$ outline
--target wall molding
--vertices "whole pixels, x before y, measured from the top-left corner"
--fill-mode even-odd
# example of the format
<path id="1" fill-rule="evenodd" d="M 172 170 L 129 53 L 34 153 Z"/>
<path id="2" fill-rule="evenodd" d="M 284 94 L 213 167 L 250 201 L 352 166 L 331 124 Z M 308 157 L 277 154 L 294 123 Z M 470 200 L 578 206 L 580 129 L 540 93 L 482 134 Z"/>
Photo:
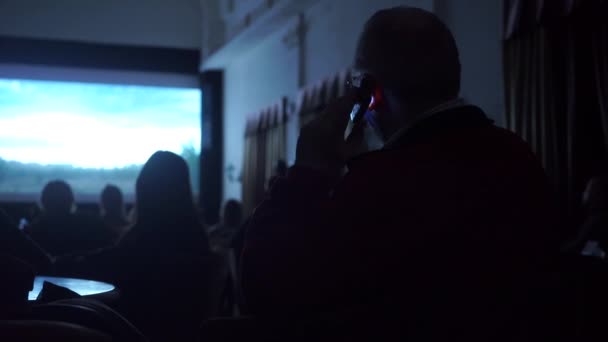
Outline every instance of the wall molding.
<path id="1" fill-rule="evenodd" d="M 5 64 L 39 65 L 84 68 L 175 73 L 180 74 L 198 74 L 200 57 L 200 51 L 196 49 L 188 49 L 106 44 L 70 41 L 0 36 L 0 63 Z"/>

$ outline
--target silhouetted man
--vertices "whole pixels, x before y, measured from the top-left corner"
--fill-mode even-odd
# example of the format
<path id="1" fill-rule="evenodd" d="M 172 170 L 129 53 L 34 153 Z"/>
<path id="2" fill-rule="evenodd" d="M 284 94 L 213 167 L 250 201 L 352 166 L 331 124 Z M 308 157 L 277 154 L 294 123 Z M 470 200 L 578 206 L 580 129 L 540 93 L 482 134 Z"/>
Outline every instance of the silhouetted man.
<path id="1" fill-rule="evenodd" d="M 262 316 L 315 317 L 328 312 L 339 312 L 338 317 L 346 317 L 350 311 L 356 323 L 347 325 L 353 329 L 368 329 L 370 341 L 396 335 L 414 340 L 440 340 L 495 341 L 513 338 L 521 333 L 521 320 L 527 311 L 528 285 L 534 281 L 537 266 L 548 254 L 551 228 L 548 190 L 543 170 L 526 144 L 512 133 L 495 126 L 482 110 L 459 99 L 461 69 L 456 44 L 449 30 L 435 15 L 420 9 L 399 7 L 378 12 L 367 22 L 358 42 L 353 83 L 365 77 L 373 81 L 376 109 L 366 114 L 362 125 L 354 125 L 352 135 L 345 142 L 344 135 L 355 96 L 350 95 L 329 106 L 323 115 L 302 130 L 298 141 L 295 166 L 290 169 L 287 177 L 276 181 L 267 198 L 256 210 L 249 222 L 243 259 L 243 284 L 247 303 L 253 313 Z M 374 149 L 379 140 L 381 149 Z M 341 178 L 345 165 L 348 171 Z"/>
<path id="2" fill-rule="evenodd" d="M 121 191 L 117 186 L 111 185 L 107 185 L 103 190 L 101 196 L 101 215 L 108 234 L 113 242 L 117 242 L 123 234 L 128 224 L 128 221 L 126 217 L 124 203 L 123 195 Z"/>
<path id="3" fill-rule="evenodd" d="M 30 237 L 52 256 L 61 256 L 103 247 L 110 243 L 104 232 L 100 221 L 95 219 L 74 214 L 76 207 L 72 190 L 66 182 L 60 180 L 56 180 L 48 183 L 44 188 L 41 195 L 42 215 L 38 221 L 33 223 L 30 229 Z"/>
<path id="4" fill-rule="evenodd" d="M 48 254 L 44 251 L 34 242 L 21 231 L 18 228 L 10 219 L 6 213 L 0 209 L 0 256 L 5 255 L 10 257 L 19 259 L 28 264 L 36 273 L 43 273 L 51 270 L 52 264 L 52 260 Z"/>

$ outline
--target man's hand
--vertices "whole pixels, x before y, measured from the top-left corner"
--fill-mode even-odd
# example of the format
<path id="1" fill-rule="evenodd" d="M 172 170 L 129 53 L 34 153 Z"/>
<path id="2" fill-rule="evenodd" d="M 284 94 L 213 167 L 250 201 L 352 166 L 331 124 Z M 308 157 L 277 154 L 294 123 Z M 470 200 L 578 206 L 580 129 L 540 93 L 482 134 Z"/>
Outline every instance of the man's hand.
<path id="1" fill-rule="evenodd" d="M 347 142 L 344 138 L 344 133 L 346 128 L 350 121 L 350 113 L 354 104 L 353 95 L 346 95 L 327 106 L 325 110 L 317 118 L 307 125 L 302 128 L 300 134 L 297 145 L 296 158 L 296 165 L 315 169 L 331 173 L 339 173 L 346 161 L 360 151 L 364 150 L 363 125 L 354 128 Z"/>

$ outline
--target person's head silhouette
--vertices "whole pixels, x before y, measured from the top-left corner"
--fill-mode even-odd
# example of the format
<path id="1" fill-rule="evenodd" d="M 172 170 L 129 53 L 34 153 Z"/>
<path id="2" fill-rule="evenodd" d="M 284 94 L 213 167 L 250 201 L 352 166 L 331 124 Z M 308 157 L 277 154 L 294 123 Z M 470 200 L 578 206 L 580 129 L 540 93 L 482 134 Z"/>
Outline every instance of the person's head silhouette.
<path id="1" fill-rule="evenodd" d="M 113 185 L 107 185 L 103 190 L 101 196 L 101 208 L 103 216 L 112 217 L 122 218 L 125 216 L 123 195 L 121 191 L 117 186 Z"/>
<path id="2" fill-rule="evenodd" d="M 410 125 L 420 119 L 421 114 L 441 104 L 458 98 L 460 89 L 461 69 L 458 51 L 455 40 L 448 28 L 435 14 L 419 8 L 407 7 L 396 7 L 376 12 L 366 23 L 358 42 L 354 64 L 354 76 L 367 75 L 375 81 L 375 90 L 383 100 L 381 106 L 375 109 L 378 115 L 374 116 L 376 123 L 375 127 L 385 140 L 401 127 Z"/>
<path id="3" fill-rule="evenodd" d="M 46 184 L 41 195 L 41 204 L 46 215 L 68 215 L 73 211 L 75 206 L 74 201 L 74 195 L 70 186 L 65 181 L 59 180 L 54 180 Z"/>
<path id="4" fill-rule="evenodd" d="M 278 160 L 275 166 L 274 172 L 274 176 L 282 177 L 286 177 L 287 176 L 288 168 L 287 164 L 285 160 Z"/>
<path id="5" fill-rule="evenodd" d="M 223 222 L 226 226 L 233 227 L 238 227 L 242 223 L 242 219 L 243 215 L 241 203 L 237 200 L 231 199 L 226 202 L 223 209 L 223 215 L 222 213 Z"/>
<path id="6" fill-rule="evenodd" d="M 171 152 L 159 151 L 152 155 L 142 168 L 136 183 L 136 194 L 137 222 L 158 222 L 192 220 L 197 220 L 197 216 L 192 195 L 188 166 L 183 158 Z"/>

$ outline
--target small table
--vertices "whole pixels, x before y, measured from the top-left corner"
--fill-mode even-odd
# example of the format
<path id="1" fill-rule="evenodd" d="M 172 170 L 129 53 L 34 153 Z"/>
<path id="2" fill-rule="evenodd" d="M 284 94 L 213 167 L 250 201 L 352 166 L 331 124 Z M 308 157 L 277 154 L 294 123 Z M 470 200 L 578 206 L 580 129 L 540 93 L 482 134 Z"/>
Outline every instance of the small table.
<path id="1" fill-rule="evenodd" d="M 33 290 L 28 293 L 28 301 L 35 301 L 42 289 L 44 281 L 67 288 L 72 291 L 73 291 L 82 296 L 99 294 L 102 293 L 109 292 L 115 289 L 113 285 L 103 282 L 90 280 L 58 277 L 36 276 L 34 281 Z"/>

